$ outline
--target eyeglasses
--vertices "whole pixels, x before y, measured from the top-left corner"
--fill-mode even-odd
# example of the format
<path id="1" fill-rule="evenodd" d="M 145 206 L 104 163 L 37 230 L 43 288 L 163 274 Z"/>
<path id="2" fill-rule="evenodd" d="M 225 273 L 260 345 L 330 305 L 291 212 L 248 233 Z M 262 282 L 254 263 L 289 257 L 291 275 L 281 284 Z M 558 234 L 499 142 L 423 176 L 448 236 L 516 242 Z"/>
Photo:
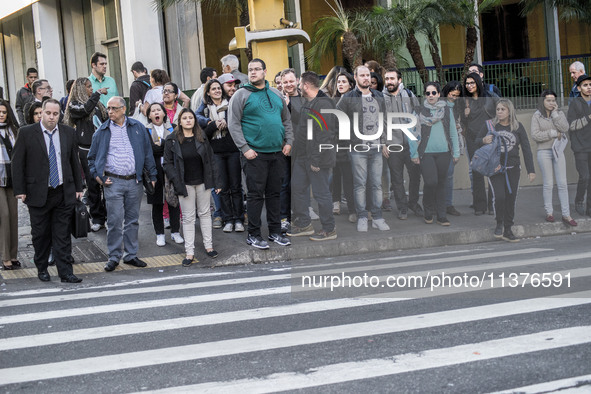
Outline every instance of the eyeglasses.
<path id="1" fill-rule="evenodd" d="M 263 70 L 263 68 L 259 67 L 255 68 L 249 68 L 248 70 L 249 74 L 251 72 L 259 72 Z"/>
<path id="2" fill-rule="evenodd" d="M 116 107 L 108 107 L 106 108 L 108 112 L 115 111 L 116 111 L 124 107 L 125 106 L 120 106 Z"/>
<path id="3" fill-rule="evenodd" d="M 427 96 L 435 96 L 439 93 L 436 91 L 426 91 L 425 94 Z"/>
<path id="4" fill-rule="evenodd" d="M 474 81 L 470 82 L 466 82 L 465 85 L 468 86 L 476 85 L 476 82 L 472 82 Z"/>
<path id="5" fill-rule="evenodd" d="M 162 94 L 174 94 L 176 93 L 172 90 L 163 89 L 165 90 L 161 91 L 164 93 Z"/>

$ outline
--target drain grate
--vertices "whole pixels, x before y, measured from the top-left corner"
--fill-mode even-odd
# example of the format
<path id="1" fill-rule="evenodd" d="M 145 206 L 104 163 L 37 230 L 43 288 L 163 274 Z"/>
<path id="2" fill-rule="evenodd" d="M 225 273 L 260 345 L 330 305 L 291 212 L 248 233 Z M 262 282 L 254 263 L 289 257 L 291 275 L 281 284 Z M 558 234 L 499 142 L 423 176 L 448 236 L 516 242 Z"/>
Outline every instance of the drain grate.
<path id="1" fill-rule="evenodd" d="M 74 262 L 79 263 L 96 262 L 105 261 L 108 259 L 108 255 L 103 252 L 94 242 L 87 240 L 81 240 L 79 241 L 75 241 L 72 246 L 72 255 Z M 34 267 L 34 250 L 32 245 L 27 245 L 27 248 L 19 251 L 18 256 L 20 261 L 27 267 Z"/>

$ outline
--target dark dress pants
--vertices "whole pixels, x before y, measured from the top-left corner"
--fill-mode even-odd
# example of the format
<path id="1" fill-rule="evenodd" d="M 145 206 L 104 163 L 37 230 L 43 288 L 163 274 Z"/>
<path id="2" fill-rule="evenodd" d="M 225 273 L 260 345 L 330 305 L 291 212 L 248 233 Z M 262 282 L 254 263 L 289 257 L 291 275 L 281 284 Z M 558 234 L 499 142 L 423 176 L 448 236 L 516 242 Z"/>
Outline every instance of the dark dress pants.
<path id="1" fill-rule="evenodd" d="M 79 147 L 79 155 L 80 161 L 84 174 L 88 191 L 88 196 L 89 210 L 93 224 L 99 224 L 103 225 L 106 221 L 106 207 L 102 192 L 102 187 L 90 173 L 87 156 L 89 151 Z"/>

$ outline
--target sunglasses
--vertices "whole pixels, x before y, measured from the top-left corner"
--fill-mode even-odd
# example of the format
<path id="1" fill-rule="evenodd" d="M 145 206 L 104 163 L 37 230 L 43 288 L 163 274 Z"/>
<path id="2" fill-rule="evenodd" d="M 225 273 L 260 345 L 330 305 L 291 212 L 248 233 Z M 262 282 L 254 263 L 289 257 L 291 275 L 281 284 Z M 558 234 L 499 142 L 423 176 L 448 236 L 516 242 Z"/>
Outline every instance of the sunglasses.
<path id="1" fill-rule="evenodd" d="M 439 93 L 436 91 L 426 91 L 425 94 L 427 96 L 435 96 Z"/>

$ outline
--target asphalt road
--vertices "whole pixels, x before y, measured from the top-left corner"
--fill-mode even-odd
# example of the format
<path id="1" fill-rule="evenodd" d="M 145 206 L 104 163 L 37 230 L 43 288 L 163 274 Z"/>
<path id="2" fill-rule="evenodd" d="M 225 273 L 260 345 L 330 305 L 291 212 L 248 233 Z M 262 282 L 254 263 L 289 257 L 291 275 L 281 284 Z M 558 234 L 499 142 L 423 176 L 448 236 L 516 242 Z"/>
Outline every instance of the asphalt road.
<path id="1" fill-rule="evenodd" d="M 4 281 L 0 288 L 0 393 L 120 393 L 146 391 L 178 393 L 307 391 L 327 393 L 388 392 L 406 393 L 549 392 L 558 391 L 591 392 L 591 233 L 532 239 L 513 244 L 504 242 L 279 263 L 184 271 L 179 267 L 94 274 L 91 283 L 64 287 L 28 279 Z M 352 287 L 335 286 L 350 279 Z"/>

